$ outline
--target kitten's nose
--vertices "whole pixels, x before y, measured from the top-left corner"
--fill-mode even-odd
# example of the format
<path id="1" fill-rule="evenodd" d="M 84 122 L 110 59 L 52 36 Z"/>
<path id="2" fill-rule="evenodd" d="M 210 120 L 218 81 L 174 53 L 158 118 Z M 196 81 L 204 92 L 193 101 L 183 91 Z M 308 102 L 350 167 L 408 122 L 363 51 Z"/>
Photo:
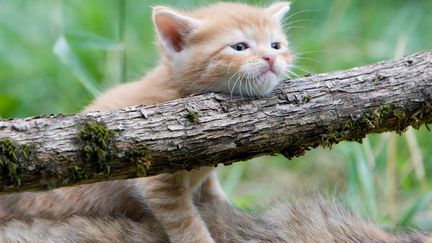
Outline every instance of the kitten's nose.
<path id="1" fill-rule="evenodd" d="M 262 57 L 263 59 L 269 63 L 270 67 L 272 67 L 275 61 L 276 57 L 275 55 L 266 55 Z"/>

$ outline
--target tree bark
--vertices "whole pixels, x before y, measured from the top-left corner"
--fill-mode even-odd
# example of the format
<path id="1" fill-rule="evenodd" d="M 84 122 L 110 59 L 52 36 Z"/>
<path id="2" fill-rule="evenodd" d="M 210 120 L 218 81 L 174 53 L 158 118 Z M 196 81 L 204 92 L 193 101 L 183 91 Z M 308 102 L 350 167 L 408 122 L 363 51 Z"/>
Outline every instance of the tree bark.
<path id="1" fill-rule="evenodd" d="M 43 116 L 20 119 L 0 120 L 0 179 L 3 183 L 0 191 L 32 190 L 107 180 L 148 176 L 185 169 L 189 170 L 205 166 L 215 166 L 219 163 L 227 164 L 266 154 L 282 153 L 289 158 L 302 155 L 305 151 L 321 145 L 328 147 L 343 140 L 360 141 L 367 134 L 388 131 L 402 132 L 409 126 L 417 127 L 432 122 L 432 51 L 412 55 L 398 60 L 377 63 L 372 65 L 326 74 L 322 74 L 284 81 L 270 97 L 250 99 L 211 93 L 193 96 L 161 104 L 125 108 L 116 112 L 96 112 L 87 114 Z"/>

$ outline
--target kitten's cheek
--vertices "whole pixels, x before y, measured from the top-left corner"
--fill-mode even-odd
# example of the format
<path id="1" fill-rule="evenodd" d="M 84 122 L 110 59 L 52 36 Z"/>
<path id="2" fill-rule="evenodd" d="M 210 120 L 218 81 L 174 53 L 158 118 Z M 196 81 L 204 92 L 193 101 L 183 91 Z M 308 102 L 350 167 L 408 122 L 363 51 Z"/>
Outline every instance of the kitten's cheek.
<path id="1" fill-rule="evenodd" d="M 286 74 L 287 68 L 288 68 L 286 63 L 281 63 L 275 67 L 275 69 L 276 73 L 275 71 L 276 76 L 280 79 L 285 77 L 285 72 Z"/>

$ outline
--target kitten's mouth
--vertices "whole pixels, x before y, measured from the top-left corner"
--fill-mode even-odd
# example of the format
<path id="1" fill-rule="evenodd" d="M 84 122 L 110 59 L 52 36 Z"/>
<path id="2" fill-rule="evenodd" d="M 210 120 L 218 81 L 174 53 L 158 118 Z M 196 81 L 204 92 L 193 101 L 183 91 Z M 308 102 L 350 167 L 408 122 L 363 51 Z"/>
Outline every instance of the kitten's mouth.
<path id="1" fill-rule="evenodd" d="M 270 74 L 276 75 L 274 74 L 276 74 L 272 67 L 267 67 L 261 71 L 258 76 L 260 77 L 263 76 Z"/>

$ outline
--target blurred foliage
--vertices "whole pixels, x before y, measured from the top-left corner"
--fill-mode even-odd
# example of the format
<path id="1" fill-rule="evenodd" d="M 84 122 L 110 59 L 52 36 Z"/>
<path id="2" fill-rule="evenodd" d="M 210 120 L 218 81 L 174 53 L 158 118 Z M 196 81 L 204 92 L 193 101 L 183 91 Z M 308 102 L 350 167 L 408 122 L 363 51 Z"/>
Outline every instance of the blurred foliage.
<path id="1" fill-rule="evenodd" d="M 152 5 L 165 4 L 180 7 L 191 8 L 212 2 L 187 0 L 179 1 L 101 0 L 32 0 L 0 0 L 0 117 L 23 117 L 40 114 L 77 112 L 97 94 L 113 84 L 137 79 L 156 64 L 158 59 L 150 16 Z M 369 136 L 361 143 L 341 143 L 330 150 L 318 149 L 290 161 L 280 156 L 258 158 L 246 163 L 237 163 L 221 170 L 223 185 L 227 193 L 237 205 L 248 207 L 264 198 L 285 197 L 284 195 L 304 194 L 315 190 L 339 198 L 351 207 L 381 223 L 402 227 L 413 226 L 432 230 L 432 141 L 428 129 L 423 128 L 418 131 L 410 130 L 402 135 L 386 134 Z M 296 72 L 301 75 L 307 72 L 319 73 L 349 68 L 432 48 L 432 1 L 412 0 L 330 0 L 326 1 L 300 0 L 294 2 L 287 23 L 287 31 L 293 48 L 298 55 Z M 243 1 L 264 5 L 266 1 Z"/>

